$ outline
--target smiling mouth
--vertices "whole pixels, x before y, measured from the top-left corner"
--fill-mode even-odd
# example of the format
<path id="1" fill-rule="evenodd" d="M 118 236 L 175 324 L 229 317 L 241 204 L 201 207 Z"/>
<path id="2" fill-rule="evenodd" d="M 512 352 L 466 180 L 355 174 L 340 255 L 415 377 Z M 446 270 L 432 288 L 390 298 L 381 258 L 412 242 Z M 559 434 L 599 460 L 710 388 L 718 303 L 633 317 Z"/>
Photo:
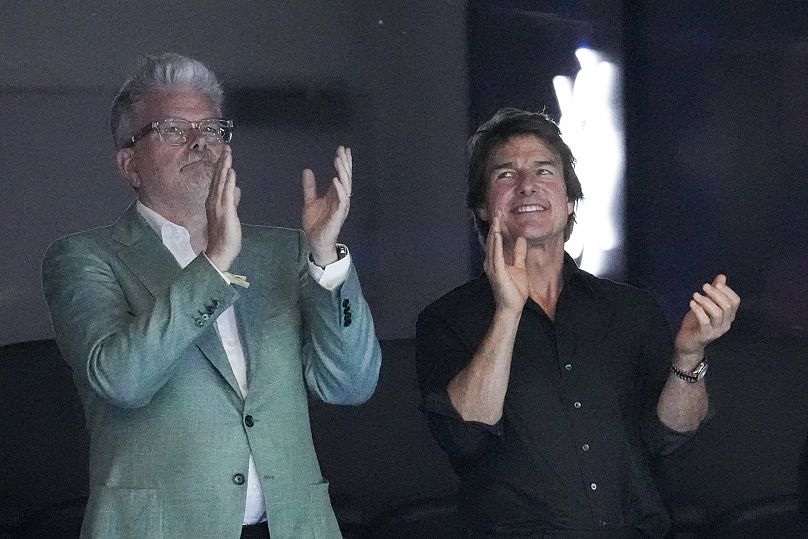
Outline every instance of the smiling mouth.
<path id="1" fill-rule="evenodd" d="M 531 205 L 525 205 L 519 206 L 513 209 L 512 212 L 519 214 L 535 212 L 542 212 L 547 210 L 544 206 L 537 204 L 533 204 Z"/>
<path id="2" fill-rule="evenodd" d="M 182 167 L 183 169 L 194 165 L 200 164 L 204 166 L 213 166 L 213 163 L 209 161 L 205 160 L 199 160 L 188 163 Z"/>

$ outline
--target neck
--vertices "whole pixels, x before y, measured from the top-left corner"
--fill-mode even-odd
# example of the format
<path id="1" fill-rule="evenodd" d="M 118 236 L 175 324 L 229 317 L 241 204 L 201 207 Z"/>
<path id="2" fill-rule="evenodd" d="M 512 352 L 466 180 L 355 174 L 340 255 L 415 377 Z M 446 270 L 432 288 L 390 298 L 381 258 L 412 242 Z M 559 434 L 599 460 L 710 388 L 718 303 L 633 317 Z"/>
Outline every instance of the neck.
<path id="1" fill-rule="evenodd" d="M 204 205 L 201 210 L 191 208 L 187 206 L 173 207 L 169 205 L 159 204 L 154 204 L 150 201 L 145 201 L 141 200 L 141 202 L 171 222 L 187 229 L 189 233 L 192 249 L 196 255 L 206 249 L 208 237 L 207 218 Z"/>
<path id="2" fill-rule="evenodd" d="M 526 269 L 528 277 L 529 297 L 540 306 L 551 319 L 553 319 L 557 302 L 563 287 L 563 279 L 562 274 L 564 259 L 563 243 L 559 245 L 529 245 L 526 258 Z"/>

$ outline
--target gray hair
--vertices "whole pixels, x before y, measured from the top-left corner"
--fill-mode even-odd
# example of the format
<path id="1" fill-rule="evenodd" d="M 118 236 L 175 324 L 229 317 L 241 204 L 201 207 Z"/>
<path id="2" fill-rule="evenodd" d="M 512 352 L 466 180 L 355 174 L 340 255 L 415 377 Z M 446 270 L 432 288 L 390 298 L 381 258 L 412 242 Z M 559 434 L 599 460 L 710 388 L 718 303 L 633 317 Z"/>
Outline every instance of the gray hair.
<path id="1" fill-rule="evenodd" d="M 223 99 L 223 91 L 215 75 L 207 66 L 196 60 L 174 53 L 160 53 L 142 57 L 136 70 L 124 83 L 114 99 L 110 117 L 112 135 L 116 148 L 120 149 L 126 146 L 130 137 L 142 126 L 138 125 L 135 110 L 137 104 L 149 96 L 179 88 L 197 91 L 211 102 L 220 113 Z"/>

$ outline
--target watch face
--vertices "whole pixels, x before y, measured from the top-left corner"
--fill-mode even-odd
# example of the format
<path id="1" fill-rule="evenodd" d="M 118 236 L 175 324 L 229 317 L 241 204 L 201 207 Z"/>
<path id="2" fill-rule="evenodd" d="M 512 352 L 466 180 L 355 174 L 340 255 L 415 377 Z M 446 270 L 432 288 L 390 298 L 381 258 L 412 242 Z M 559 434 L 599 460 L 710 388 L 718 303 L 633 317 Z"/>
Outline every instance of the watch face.
<path id="1" fill-rule="evenodd" d="M 703 378 L 706 374 L 708 369 L 708 364 L 702 361 L 692 373 L 694 375 L 699 379 Z"/>

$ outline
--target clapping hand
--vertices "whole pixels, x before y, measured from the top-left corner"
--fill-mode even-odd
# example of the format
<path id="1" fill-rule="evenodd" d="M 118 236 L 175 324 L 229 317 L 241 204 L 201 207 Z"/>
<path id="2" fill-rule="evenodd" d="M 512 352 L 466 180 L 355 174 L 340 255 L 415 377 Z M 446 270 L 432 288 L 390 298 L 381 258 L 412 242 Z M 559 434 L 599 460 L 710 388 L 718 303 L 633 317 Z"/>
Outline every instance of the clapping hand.
<path id="1" fill-rule="evenodd" d="M 304 169 L 302 177 L 304 203 L 302 219 L 302 226 L 312 251 L 312 257 L 316 265 L 323 267 L 337 260 L 336 244 L 339 233 L 349 211 L 352 186 L 352 158 L 350 148 L 339 146 L 334 160 L 334 164 L 337 174 L 332 180 L 331 184 L 323 196 L 318 196 L 314 174 L 310 169 Z"/>

